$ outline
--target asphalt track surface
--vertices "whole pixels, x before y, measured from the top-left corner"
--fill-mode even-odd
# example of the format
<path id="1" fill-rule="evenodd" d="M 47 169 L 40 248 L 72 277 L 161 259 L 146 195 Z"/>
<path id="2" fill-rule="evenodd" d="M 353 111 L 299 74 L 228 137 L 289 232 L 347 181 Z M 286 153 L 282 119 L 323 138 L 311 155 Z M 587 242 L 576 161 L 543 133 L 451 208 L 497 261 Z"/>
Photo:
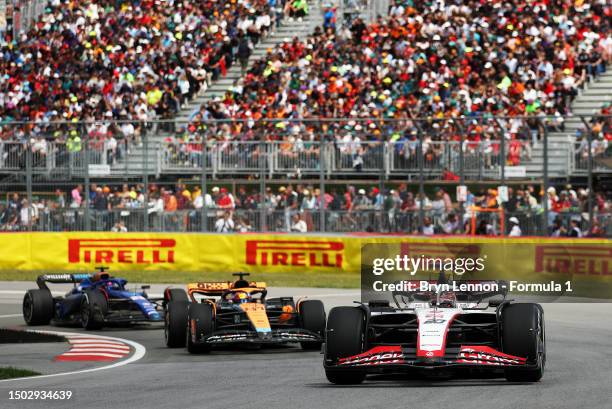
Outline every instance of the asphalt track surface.
<path id="1" fill-rule="evenodd" d="M 612 409 L 612 304 L 545 304 L 544 308 L 547 330 L 547 366 L 543 381 L 533 384 L 510 383 L 502 379 L 461 379 L 441 380 L 410 377 L 371 377 L 359 386 L 333 386 L 326 381 L 322 365 L 322 355 L 317 352 L 304 352 L 292 346 L 252 350 L 229 350 L 215 351 L 209 355 L 190 355 L 184 349 L 165 349 L 162 329 L 108 329 L 94 333 L 132 340 L 147 347 L 144 358 L 124 366 L 84 374 L 0 382 L 0 408 L 218 408 L 443 408 L 447 409 L 512 408 L 538 409 L 543 408 L 571 408 Z M 318 289 L 272 289 L 270 295 L 312 295 L 323 299 L 327 310 L 336 305 L 346 305 L 359 298 L 356 290 Z M 4 316 L 20 313 L 20 284 L 2 283 L 0 287 L 0 326 L 23 326 L 22 318 Z M 8 399 L 10 390 L 71 390 L 74 395 L 70 401 L 12 401 Z M 59 331 L 81 331 L 77 328 L 60 328 Z M 2 357 L 2 346 L 0 346 L 0 365 Z"/>

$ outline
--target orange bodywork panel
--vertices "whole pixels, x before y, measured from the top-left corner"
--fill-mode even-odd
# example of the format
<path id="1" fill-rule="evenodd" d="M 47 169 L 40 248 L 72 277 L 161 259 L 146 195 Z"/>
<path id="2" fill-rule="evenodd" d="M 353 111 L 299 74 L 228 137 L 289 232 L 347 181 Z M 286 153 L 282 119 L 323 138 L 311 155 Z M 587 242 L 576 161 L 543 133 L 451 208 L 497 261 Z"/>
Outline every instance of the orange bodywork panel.
<path id="1" fill-rule="evenodd" d="M 267 315 L 265 305 L 256 303 L 244 303 L 240 305 L 241 309 L 247 314 L 247 316 L 255 328 L 257 332 L 271 332 L 271 327 Z"/>

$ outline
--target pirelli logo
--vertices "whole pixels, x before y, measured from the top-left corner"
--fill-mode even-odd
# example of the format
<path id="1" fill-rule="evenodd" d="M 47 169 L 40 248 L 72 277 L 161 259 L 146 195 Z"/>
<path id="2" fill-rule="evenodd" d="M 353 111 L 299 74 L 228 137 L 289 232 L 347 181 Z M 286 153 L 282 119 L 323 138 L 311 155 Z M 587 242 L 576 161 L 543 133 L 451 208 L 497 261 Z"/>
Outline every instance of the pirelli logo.
<path id="1" fill-rule="evenodd" d="M 246 264 L 250 265 L 271 266 L 299 266 L 320 267 L 341 268 L 343 264 L 344 245 L 342 242 L 330 241 L 300 241 L 286 240 L 282 241 L 270 240 L 247 240 L 246 245 Z"/>
<path id="2" fill-rule="evenodd" d="M 137 264 L 169 264 L 174 263 L 176 241 L 173 239 L 145 239 L 69 239 L 68 244 L 68 263 L 114 263 Z"/>
<path id="3" fill-rule="evenodd" d="M 535 249 L 535 273 L 561 273 L 579 275 L 612 275 L 612 248 L 606 245 L 597 246 L 595 245 L 576 246 L 568 245 L 538 245 Z"/>

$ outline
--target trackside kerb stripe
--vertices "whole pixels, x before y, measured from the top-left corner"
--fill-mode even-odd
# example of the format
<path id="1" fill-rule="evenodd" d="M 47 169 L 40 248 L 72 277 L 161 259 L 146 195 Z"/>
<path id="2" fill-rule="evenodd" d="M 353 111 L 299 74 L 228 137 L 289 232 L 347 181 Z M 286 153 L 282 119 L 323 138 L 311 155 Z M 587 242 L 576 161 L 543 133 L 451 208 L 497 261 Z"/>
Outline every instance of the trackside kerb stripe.
<path id="1" fill-rule="evenodd" d="M 142 345 L 134 341 L 125 339 L 105 336 L 98 336 L 102 339 L 107 340 L 111 340 L 119 342 L 123 342 L 131 347 L 134 351 L 132 355 L 126 358 L 107 365 L 81 370 L 60 373 L 36 376 L 16 378 L 0 380 L 0 383 L 15 382 L 23 383 L 32 380 L 36 380 L 44 378 L 50 378 L 71 375 L 79 375 L 92 372 L 107 370 L 127 365 L 134 362 L 138 361 L 144 357 L 146 353 L 146 348 Z M 38 332 L 59 335 L 66 337 L 75 336 L 75 333 L 52 331 L 30 331 L 33 332 Z"/>
<path id="2" fill-rule="evenodd" d="M 131 350 L 129 345 L 122 342 L 81 335 L 76 335 L 71 335 L 66 337 L 71 345 L 71 349 L 55 357 L 54 361 L 114 361 L 125 357 L 129 355 Z"/>

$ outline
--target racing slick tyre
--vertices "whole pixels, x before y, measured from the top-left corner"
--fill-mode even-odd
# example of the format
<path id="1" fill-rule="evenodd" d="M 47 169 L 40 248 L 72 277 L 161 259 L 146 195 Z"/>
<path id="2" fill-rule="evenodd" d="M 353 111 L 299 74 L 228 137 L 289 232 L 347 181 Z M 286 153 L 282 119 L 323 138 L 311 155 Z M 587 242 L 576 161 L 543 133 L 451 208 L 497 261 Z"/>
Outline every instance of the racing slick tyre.
<path id="1" fill-rule="evenodd" d="M 544 370 L 546 358 L 545 337 L 544 318 L 542 309 L 539 305 L 531 303 L 521 303 L 507 305 L 502 311 L 502 342 L 503 352 L 511 355 L 527 358 L 527 362 L 531 364 L 536 364 L 535 368 L 524 369 L 516 368 L 507 368 L 505 371 L 505 376 L 508 381 L 529 382 L 537 382 L 542 378 Z"/>
<path id="2" fill-rule="evenodd" d="M 323 303 L 319 300 L 305 300 L 299 304 L 299 317 L 302 328 L 318 334 L 323 338 L 325 337 L 326 316 Z M 315 341 L 313 342 L 301 342 L 300 344 L 303 350 L 321 350 L 322 341 Z"/>
<path id="3" fill-rule="evenodd" d="M 193 303 L 189 305 L 188 312 L 187 337 L 187 349 L 189 353 L 206 353 L 210 351 L 210 346 L 206 344 L 200 344 L 197 342 L 202 334 L 211 334 L 214 329 L 214 318 L 212 305 L 207 303 L 201 304 Z"/>
<path id="4" fill-rule="evenodd" d="M 54 302 L 51 293 L 48 289 L 33 289 L 27 291 L 24 297 L 22 306 L 24 319 L 27 324 L 31 326 L 40 325 L 48 325 L 54 314 Z"/>
<path id="5" fill-rule="evenodd" d="M 359 354 L 363 351 L 365 339 L 365 315 L 363 310 L 357 307 L 335 307 L 330 312 L 327 324 L 326 334 L 325 361 L 331 360 L 335 362 L 340 358 L 350 357 Z M 332 369 L 326 369 L 326 377 L 331 383 L 344 385 L 361 383 L 365 378 L 365 372 L 352 370 Z"/>
<path id="6" fill-rule="evenodd" d="M 85 293 L 81 301 L 81 324 L 84 329 L 89 330 L 94 330 L 102 328 L 104 320 L 104 316 L 106 315 L 108 308 L 108 303 L 106 298 L 102 292 L 98 290 L 90 290 Z"/>
<path id="7" fill-rule="evenodd" d="M 164 301 L 166 304 L 172 301 L 189 302 L 189 299 L 187 294 L 185 290 L 181 289 L 173 288 L 167 288 L 164 293 Z"/>
<path id="8" fill-rule="evenodd" d="M 183 301 L 171 301 L 166 305 L 165 312 L 164 334 L 166 346 L 170 348 L 174 348 L 185 347 L 186 339 L 186 331 L 188 319 L 187 318 L 187 310 L 190 303 Z"/>

